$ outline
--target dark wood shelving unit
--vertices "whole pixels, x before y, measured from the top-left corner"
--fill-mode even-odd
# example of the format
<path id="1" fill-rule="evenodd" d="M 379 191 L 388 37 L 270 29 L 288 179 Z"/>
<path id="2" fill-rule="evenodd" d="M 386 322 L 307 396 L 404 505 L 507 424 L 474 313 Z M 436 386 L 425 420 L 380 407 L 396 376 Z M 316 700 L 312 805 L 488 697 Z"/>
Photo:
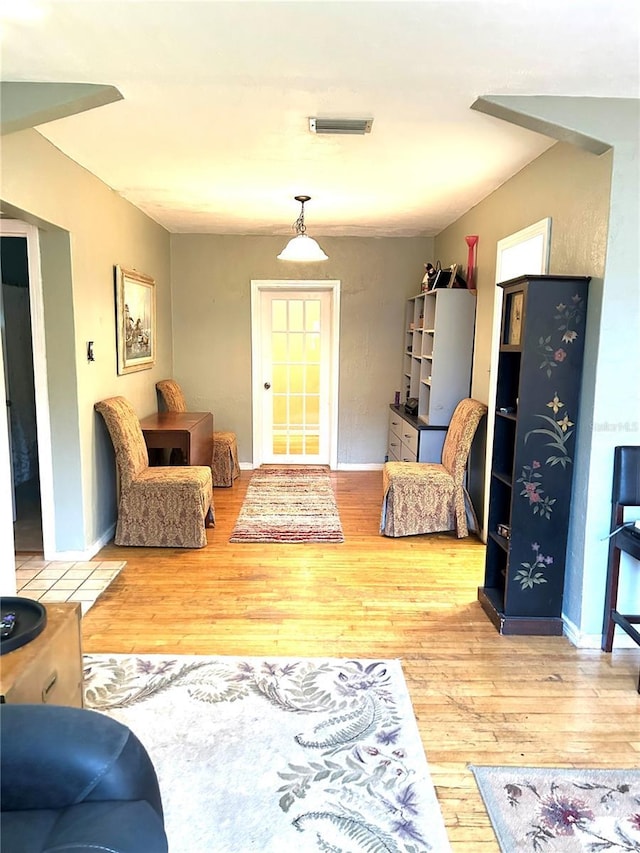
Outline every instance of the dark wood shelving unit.
<path id="1" fill-rule="evenodd" d="M 504 294 L 497 382 L 484 585 L 478 589 L 478 600 L 501 634 L 562 635 L 562 603 L 583 356 L 589 277 L 547 276 L 523 276 L 500 284 Z M 502 524 L 510 530 L 508 538 L 497 531 Z"/>

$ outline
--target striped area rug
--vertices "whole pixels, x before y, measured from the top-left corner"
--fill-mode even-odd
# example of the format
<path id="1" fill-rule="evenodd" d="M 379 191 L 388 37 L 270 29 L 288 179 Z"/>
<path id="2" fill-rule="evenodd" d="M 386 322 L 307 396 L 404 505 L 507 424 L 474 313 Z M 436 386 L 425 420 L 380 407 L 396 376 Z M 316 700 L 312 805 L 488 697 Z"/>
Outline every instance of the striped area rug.
<path id="1" fill-rule="evenodd" d="M 263 466 L 253 473 L 242 508 L 229 542 L 248 543 L 270 543 L 343 542 L 344 538 L 329 474 L 329 468 L 325 466 L 301 466 L 297 467 Z"/>

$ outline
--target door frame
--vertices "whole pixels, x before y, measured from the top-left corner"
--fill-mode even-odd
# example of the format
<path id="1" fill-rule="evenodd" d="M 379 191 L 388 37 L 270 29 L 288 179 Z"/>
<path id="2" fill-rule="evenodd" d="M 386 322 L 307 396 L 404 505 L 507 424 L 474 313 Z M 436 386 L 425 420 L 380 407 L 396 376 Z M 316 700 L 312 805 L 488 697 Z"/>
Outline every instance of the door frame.
<path id="1" fill-rule="evenodd" d="M 262 292 L 282 291 L 331 292 L 330 367 L 329 403 L 330 407 L 329 424 L 329 463 L 332 470 L 337 469 L 338 424 L 339 356 L 340 301 L 341 280 L 251 280 L 251 325 L 252 347 L 252 450 L 253 468 L 259 467 L 263 463 L 262 456 L 263 420 L 262 415 L 263 383 L 261 359 L 263 338 L 262 325 L 261 296 Z"/>
<path id="2" fill-rule="evenodd" d="M 55 552 L 55 530 L 53 474 L 53 458 L 47 373 L 43 288 L 40 259 L 39 231 L 36 226 L 18 220 L 0 219 L 0 237 L 25 237 L 27 241 L 27 254 L 29 285 L 29 293 L 36 414 L 36 429 L 38 448 L 40 492 L 44 558 L 52 559 Z M 9 487 L 13 488 L 10 480 L 11 472 L 10 466 L 5 470 L 0 471 L 0 476 L 9 480 Z M 8 428 L 5 422 L 0 430 L 7 430 L 8 443 Z M 11 541 L 13 544 L 13 530 L 11 530 Z"/>
<path id="3" fill-rule="evenodd" d="M 551 217 L 547 217 L 497 241 L 497 247 L 492 330 L 491 337 L 491 353 L 489 374 L 488 407 L 489 415 L 487 419 L 486 436 L 483 521 L 481 536 L 483 542 L 487 542 L 494 430 L 494 418 L 497 390 L 497 377 L 502 317 L 503 291 L 497 284 L 523 274 L 536 275 L 548 274 L 550 254 L 551 226 Z"/>

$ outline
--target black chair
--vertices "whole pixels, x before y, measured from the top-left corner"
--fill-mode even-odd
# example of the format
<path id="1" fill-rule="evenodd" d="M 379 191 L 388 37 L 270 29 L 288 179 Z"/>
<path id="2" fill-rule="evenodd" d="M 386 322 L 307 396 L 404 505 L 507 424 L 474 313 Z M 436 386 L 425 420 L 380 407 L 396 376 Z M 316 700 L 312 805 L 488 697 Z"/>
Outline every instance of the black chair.
<path id="1" fill-rule="evenodd" d="M 636 560 L 640 560 L 640 532 L 629 526 L 623 526 L 623 514 L 625 506 L 640 506 L 640 446 L 617 446 L 615 450 L 612 501 L 611 532 L 609 550 L 602 641 L 602 651 L 612 652 L 615 626 L 618 625 L 640 646 L 640 632 L 633 626 L 640 624 L 640 614 L 621 614 L 617 609 L 617 602 L 621 552 L 628 553 Z M 637 690 L 640 694 L 640 672 Z"/>
<path id="2" fill-rule="evenodd" d="M 157 777 L 149 756 L 137 737 L 125 726 L 103 714 L 83 709 L 49 705 L 0 704 L 0 849 L 9 853 L 41 853 L 47 851 L 82 853 L 167 853 L 168 845 L 163 823 L 163 813 Z"/>

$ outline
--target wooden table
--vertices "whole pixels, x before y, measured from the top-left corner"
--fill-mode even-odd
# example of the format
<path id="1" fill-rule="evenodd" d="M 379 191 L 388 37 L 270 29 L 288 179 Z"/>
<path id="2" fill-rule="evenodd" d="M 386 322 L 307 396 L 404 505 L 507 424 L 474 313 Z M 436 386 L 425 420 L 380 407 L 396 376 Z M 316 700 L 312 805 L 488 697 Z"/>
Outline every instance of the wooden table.
<path id="1" fill-rule="evenodd" d="M 2 656 L 0 668 L 0 703 L 26 703 L 62 705 L 83 707 L 83 678 L 80 623 L 81 619 L 81 606 L 78 602 L 58 603 L 46 602 L 47 622 L 43 631 L 31 641 Z"/>
<path id="2" fill-rule="evenodd" d="M 213 447 L 213 415 L 209 412 L 158 412 L 141 420 L 140 424 L 148 450 L 167 449 L 178 449 L 182 451 L 186 465 L 210 466 L 212 461 Z"/>

